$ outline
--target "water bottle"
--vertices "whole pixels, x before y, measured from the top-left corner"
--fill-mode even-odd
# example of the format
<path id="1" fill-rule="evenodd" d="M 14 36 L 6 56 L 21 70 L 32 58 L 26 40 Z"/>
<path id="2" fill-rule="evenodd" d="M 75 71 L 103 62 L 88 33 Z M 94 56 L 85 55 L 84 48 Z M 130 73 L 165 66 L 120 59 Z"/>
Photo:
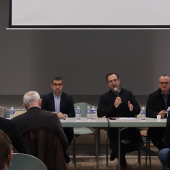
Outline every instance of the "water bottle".
<path id="1" fill-rule="evenodd" d="M 91 117 L 91 115 L 90 112 L 91 114 L 90 106 L 87 106 L 86 112 L 87 118 L 88 119 L 92 118 Z"/>
<path id="2" fill-rule="evenodd" d="M 146 114 L 146 110 L 144 106 L 142 106 L 141 109 L 141 120 L 145 120 Z"/>
<path id="3" fill-rule="evenodd" d="M 91 118 L 92 120 L 96 120 L 96 110 L 95 106 L 92 106 L 91 113 Z"/>
<path id="4" fill-rule="evenodd" d="M 76 120 L 80 120 L 81 118 L 81 111 L 80 106 L 77 106 L 76 113 Z"/>
<path id="5" fill-rule="evenodd" d="M 166 114 L 167 112 L 167 117 L 168 119 L 168 115 L 170 112 L 170 107 L 168 107 Z"/>
<path id="6" fill-rule="evenodd" d="M 15 115 L 15 111 L 13 107 L 11 107 L 10 112 L 10 118 L 13 118 Z"/>

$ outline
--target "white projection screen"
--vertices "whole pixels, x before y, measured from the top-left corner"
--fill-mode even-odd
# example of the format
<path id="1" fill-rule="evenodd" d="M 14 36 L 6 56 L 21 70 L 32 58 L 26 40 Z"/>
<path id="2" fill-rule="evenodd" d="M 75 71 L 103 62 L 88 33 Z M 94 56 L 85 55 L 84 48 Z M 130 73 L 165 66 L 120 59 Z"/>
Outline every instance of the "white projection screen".
<path id="1" fill-rule="evenodd" d="M 10 0 L 10 14 L 9 27 L 12 28 L 25 28 L 23 27 L 38 28 L 40 27 L 45 28 L 51 27 L 58 28 L 125 28 L 164 28 L 170 28 L 170 0 Z"/>

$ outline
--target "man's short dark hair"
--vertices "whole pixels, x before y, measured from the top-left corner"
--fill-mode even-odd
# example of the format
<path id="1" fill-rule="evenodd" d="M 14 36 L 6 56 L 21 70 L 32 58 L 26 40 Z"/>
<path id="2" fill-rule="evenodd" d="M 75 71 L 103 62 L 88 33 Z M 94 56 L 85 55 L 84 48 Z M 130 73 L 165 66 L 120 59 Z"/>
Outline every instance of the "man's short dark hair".
<path id="1" fill-rule="evenodd" d="M 115 72 L 108 72 L 106 76 L 106 80 L 108 83 L 108 77 L 111 75 L 115 74 L 116 75 L 118 80 L 119 80 L 119 74 Z"/>
<path id="2" fill-rule="evenodd" d="M 7 162 L 8 156 L 11 152 L 13 148 L 12 142 L 11 141 L 7 135 L 1 130 L 0 131 L 0 169 L 4 169 Z"/>
<path id="3" fill-rule="evenodd" d="M 58 76 L 54 77 L 51 81 L 51 83 L 52 85 L 54 80 L 60 81 L 61 80 L 63 84 L 63 80 L 62 77 Z"/>

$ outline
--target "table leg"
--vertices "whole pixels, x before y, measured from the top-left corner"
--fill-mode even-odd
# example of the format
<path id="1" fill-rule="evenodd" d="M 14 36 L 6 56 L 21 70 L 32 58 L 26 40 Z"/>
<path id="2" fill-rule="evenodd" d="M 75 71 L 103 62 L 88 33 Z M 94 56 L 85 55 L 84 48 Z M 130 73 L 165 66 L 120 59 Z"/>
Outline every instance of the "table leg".
<path id="1" fill-rule="evenodd" d="M 96 131 L 96 138 L 95 142 L 96 148 L 96 170 L 99 170 L 98 159 L 98 141 L 99 143 L 98 138 L 100 131 L 100 130 L 97 126 Z"/>
<path id="2" fill-rule="evenodd" d="M 118 170 L 120 170 L 120 127 L 118 127 Z"/>

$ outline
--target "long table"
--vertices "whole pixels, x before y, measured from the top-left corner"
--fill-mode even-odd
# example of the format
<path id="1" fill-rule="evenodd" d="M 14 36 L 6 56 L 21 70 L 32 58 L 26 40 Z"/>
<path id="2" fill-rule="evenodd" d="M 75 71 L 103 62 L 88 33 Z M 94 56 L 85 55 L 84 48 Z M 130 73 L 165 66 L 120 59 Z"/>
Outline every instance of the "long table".
<path id="1" fill-rule="evenodd" d="M 155 118 L 146 118 L 145 120 L 141 120 L 141 118 L 116 118 L 116 120 L 112 120 L 108 119 L 109 127 L 117 127 L 118 129 L 118 170 L 120 170 L 120 131 L 124 129 L 121 128 L 136 127 L 165 127 L 166 125 L 167 119 L 164 119 L 158 120 Z"/>
<path id="2" fill-rule="evenodd" d="M 98 141 L 99 143 L 98 139 L 100 131 L 100 128 L 103 127 L 108 127 L 108 120 L 105 118 L 96 118 L 96 120 L 90 120 L 86 118 L 81 118 L 81 120 L 77 120 L 74 118 L 68 118 L 65 120 L 61 120 L 61 123 L 63 127 L 95 127 L 96 129 L 96 144 L 95 142 L 96 146 L 95 145 L 96 149 L 96 168 L 97 170 L 99 169 L 98 158 Z"/>

